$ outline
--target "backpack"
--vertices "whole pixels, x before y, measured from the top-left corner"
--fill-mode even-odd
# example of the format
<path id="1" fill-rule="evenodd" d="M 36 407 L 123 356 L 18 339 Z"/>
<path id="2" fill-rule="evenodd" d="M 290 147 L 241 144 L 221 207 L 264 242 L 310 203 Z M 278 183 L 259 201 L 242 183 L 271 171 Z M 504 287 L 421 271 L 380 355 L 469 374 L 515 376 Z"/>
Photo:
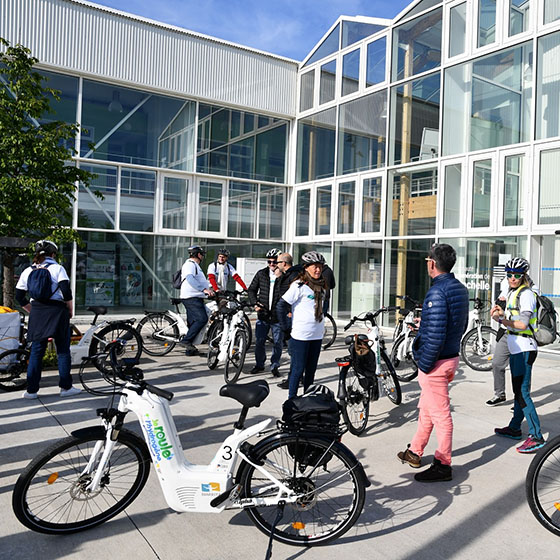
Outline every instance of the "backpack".
<path id="1" fill-rule="evenodd" d="M 181 289 L 181 287 L 186 278 L 182 279 L 182 268 L 178 270 L 172 275 L 172 284 L 173 288 L 177 289 Z M 195 275 L 198 274 L 198 268 L 196 268 L 195 271 Z"/>
<path id="2" fill-rule="evenodd" d="M 39 265 L 32 265 L 33 269 L 30 274 L 27 281 L 27 290 L 30 297 L 34 300 L 45 302 L 49 300 L 58 288 L 58 284 L 53 292 L 52 287 L 52 279 L 51 275 L 47 269 L 52 263 L 49 263 L 43 266 Z"/>
<path id="3" fill-rule="evenodd" d="M 534 330 L 533 335 L 538 346 L 544 346 L 553 343 L 556 339 L 558 335 L 557 328 L 557 314 L 555 310 L 554 305 L 550 299 L 543 295 L 535 294 L 537 302 L 537 328 Z"/>

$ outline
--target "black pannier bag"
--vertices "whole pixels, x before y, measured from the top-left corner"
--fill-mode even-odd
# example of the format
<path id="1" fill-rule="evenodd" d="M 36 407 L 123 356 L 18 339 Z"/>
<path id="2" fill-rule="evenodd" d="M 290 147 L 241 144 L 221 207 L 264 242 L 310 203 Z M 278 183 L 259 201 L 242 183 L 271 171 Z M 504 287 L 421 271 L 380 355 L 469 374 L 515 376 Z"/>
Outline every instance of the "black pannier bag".
<path id="1" fill-rule="evenodd" d="M 312 385 L 303 395 L 292 398 L 284 402 L 282 419 L 285 429 L 290 430 L 303 430 L 323 432 L 337 432 L 339 428 L 340 418 L 340 410 L 334 394 L 329 388 L 323 385 Z"/>
<path id="2" fill-rule="evenodd" d="M 376 358 L 369 345 L 369 341 L 365 335 L 355 335 L 353 344 L 350 349 L 351 351 L 352 361 L 357 374 L 370 379 L 374 378 L 376 373 Z"/>

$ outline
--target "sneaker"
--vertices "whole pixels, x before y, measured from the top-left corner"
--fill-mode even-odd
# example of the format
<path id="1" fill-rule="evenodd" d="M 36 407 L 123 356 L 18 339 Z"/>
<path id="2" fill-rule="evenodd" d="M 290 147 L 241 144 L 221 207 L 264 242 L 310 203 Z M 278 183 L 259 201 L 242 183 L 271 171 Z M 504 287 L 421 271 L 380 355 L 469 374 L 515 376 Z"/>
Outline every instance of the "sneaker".
<path id="1" fill-rule="evenodd" d="M 265 368 L 263 367 L 254 366 L 250 371 L 249 373 L 252 374 L 257 374 L 265 371 Z"/>
<path id="2" fill-rule="evenodd" d="M 410 450 L 410 443 L 406 450 L 402 451 L 397 454 L 398 459 L 404 464 L 407 463 L 414 468 L 419 468 L 421 465 L 421 457 Z"/>
<path id="3" fill-rule="evenodd" d="M 438 460 L 434 459 L 432 465 L 426 470 L 414 476 L 415 480 L 421 482 L 429 482 L 452 481 L 452 467 L 449 465 L 444 465 Z"/>
<path id="4" fill-rule="evenodd" d="M 486 405 L 489 406 L 495 406 L 505 402 L 507 397 L 503 396 L 496 396 L 490 399 L 491 400 L 486 401 Z"/>
<path id="5" fill-rule="evenodd" d="M 76 395 L 82 393 L 81 389 L 72 386 L 68 389 L 61 389 L 60 392 L 60 397 L 68 397 Z"/>
<path id="6" fill-rule="evenodd" d="M 516 448 L 517 452 L 526 454 L 535 452 L 541 448 L 545 445 L 545 441 L 543 437 L 539 438 L 529 435 L 525 442 Z"/>
<path id="7" fill-rule="evenodd" d="M 513 429 L 507 426 L 503 428 L 495 428 L 494 430 L 495 434 L 503 437 L 507 437 L 512 439 L 521 440 L 522 438 L 522 431 Z"/>
<path id="8" fill-rule="evenodd" d="M 273 375 L 275 377 L 281 377 L 278 366 L 276 366 L 271 369 L 272 376 Z"/>
<path id="9" fill-rule="evenodd" d="M 22 396 L 22 398 L 31 400 L 33 399 L 37 399 L 38 397 L 38 393 L 29 393 L 26 391 L 25 391 Z"/>
<path id="10" fill-rule="evenodd" d="M 289 389 L 289 382 L 288 377 L 281 382 L 276 385 L 282 389 Z"/>

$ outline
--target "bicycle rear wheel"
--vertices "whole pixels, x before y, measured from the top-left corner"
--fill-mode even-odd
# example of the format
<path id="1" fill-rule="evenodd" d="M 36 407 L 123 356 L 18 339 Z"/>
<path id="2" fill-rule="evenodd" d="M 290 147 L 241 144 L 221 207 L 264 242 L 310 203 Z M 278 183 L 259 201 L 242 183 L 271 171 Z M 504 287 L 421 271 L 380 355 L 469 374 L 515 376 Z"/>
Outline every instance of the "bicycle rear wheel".
<path id="1" fill-rule="evenodd" d="M 4 352 L 0 354 L 0 389 L 9 392 L 23 389 L 27 387 L 27 369 L 30 355 L 29 351 L 21 349 L 12 349 Z"/>
<path id="2" fill-rule="evenodd" d="M 164 313 L 149 313 L 139 321 L 137 330 L 142 339 L 143 349 L 147 354 L 155 356 L 163 356 L 169 353 L 175 346 L 179 338 L 179 329 L 176 323 L 171 317 Z"/>
<path id="3" fill-rule="evenodd" d="M 86 488 L 91 481 L 105 445 L 105 431 L 99 428 L 58 441 L 32 460 L 19 477 L 14 489 L 12 500 L 13 511 L 20 522 L 31 530 L 49 534 L 69 534 L 94 527 L 115 516 L 129 505 L 140 493 L 148 479 L 151 460 L 145 444 L 139 437 L 125 429 L 119 431 L 116 444 L 97 491 L 89 492 Z M 94 465 L 87 465 L 94 456 L 94 447 L 96 451 Z"/>
<path id="4" fill-rule="evenodd" d="M 496 345 L 496 340 L 497 332 L 489 326 L 482 326 L 480 340 L 478 333 L 478 328 L 473 328 L 464 335 L 461 345 L 461 356 L 467 365 L 473 369 L 479 371 L 490 371 L 492 368 L 492 361 L 493 355 Z"/>
<path id="5" fill-rule="evenodd" d="M 560 435 L 550 441 L 536 453 L 529 467 L 526 478 L 526 494 L 531 511 L 538 521 L 548 530 L 560 537 Z"/>
<path id="6" fill-rule="evenodd" d="M 108 344 L 119 338 L 123 343 L 117 357 L 119 364 L 127 362 L 132 362 L 137 363 L 143 350 L 142 340 L 137 330 L 132 327 L 129 323 L 121 322 L 115 322 L 109 324 L 100 330 L 94 332 L 92 341 L 90 345 L 89 356 L 104 352 Z M 112 370 L 108 358 L 95 360 L 94 364 L 101 373 L 110 374 Z"/>
<path id="7" fill-rule="evenodd" d="M 340 375 L 344 385 L 346 396 L 341 402 L 342 412 L 343 418 L 350 432 L 355 435 L 360 435 L 366 429 L 368 421 L 370 401 L 369 380 L 359 377 L 355 370 L 352 366 L 344 366 L 341 371 Z"/>
<path id="8" fill-rule="evenodd" d="M 325 349 L 329 348 L 335 341 L 337 336 L 337 326 L 332 316 L 327 313 L 324 317 L 325 335 L 324 333 L 322 344 L 322 348 Z"/>
<path id="9" fill-rule="evenodd" d="M 406 382 L 410 381 L 416 378 L 418 374 L 418 368 L 412 353 L 412 346 L 417 333 L 409 333 L 408 337 L 404 334 L 398 337 L 393 344 L 390 357 L 391 357 L 391 362 L 395 370 L 397 378 L 401 381 Z"/>
<path id="10" fill-rule="evenodd" d="M 378 378 L 385 391 L 388 398 L 396 405 L 401 404 L 402 400 L 402 391 L 394 368 L 389 357 L 387 355 L 385 351 L 381 349 L 380 355 L 381 355 L 380 367 L 382 371 L 382 375 Z"/>
<path id="11" fill-rule="evenodd" d="M 249 318 L 246 313 L 243 313 L 243 321 L 242 325 L 247 335 L 247 345 L 248 349 L 251 346 L 252 342 L 253 335 L 252 330 L 252 326 Z"/>
<path id="12" fill-rule="evenodd" d="M 238 328 L 235 332 L 233 338 L 225 365 L 224 376 L 226 383 L 235 383 L 241 374 L 245 359 L 248 346 L 247 345 L 247 336 L 245 330 Z"/>
<path id="13" fill-rule="evenodd" d="M 365 483 L 356 464 L 356 460 L 345 447 L 332 440 L 299 435 L 283 435 L 263 442 L 253 449 L 252 456 L 256 464 L 261 465 L 273 476 L 299 495 L 297 501 L 285 505 L 282 517 L 275 527 L 273 538 L 286 544 L 304 546 L 322 545 L 341 536 L 353 526 L 363 509 L 365 497 Z M 253 466 L 246 463 L 239 478 L 244 498 L 263 497 L 272 497 L 278 494 L 278 488 Z M 244 509 L 257 528 L 267 535 L 271 533 L 277 511 L 275 506 L 257 506 Z"/>

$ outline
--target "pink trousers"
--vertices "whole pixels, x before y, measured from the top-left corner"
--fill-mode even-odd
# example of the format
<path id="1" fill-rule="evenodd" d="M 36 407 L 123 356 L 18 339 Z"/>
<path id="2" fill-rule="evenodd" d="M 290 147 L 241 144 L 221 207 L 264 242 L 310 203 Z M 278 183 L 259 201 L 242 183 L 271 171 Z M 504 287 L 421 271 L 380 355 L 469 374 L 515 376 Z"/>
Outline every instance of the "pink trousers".
<path id="1" fill-rule="evenodd" d="M 438 445 L 434 455 L 443 465 L 451 465 L 453 424 L 451 415 L 448 384 L 453 380 L 459 361 L 459 357 L 449 359 L 438 360 L 429 374 L 419 370 L 418 378 L 421 389 L 421 393 L 418 406 L 419 410 L 419 415 L 417 431 L 410 444 L 410 450 L 416 454 L 422 456 L 433 429 L 435 427 Z"/>

